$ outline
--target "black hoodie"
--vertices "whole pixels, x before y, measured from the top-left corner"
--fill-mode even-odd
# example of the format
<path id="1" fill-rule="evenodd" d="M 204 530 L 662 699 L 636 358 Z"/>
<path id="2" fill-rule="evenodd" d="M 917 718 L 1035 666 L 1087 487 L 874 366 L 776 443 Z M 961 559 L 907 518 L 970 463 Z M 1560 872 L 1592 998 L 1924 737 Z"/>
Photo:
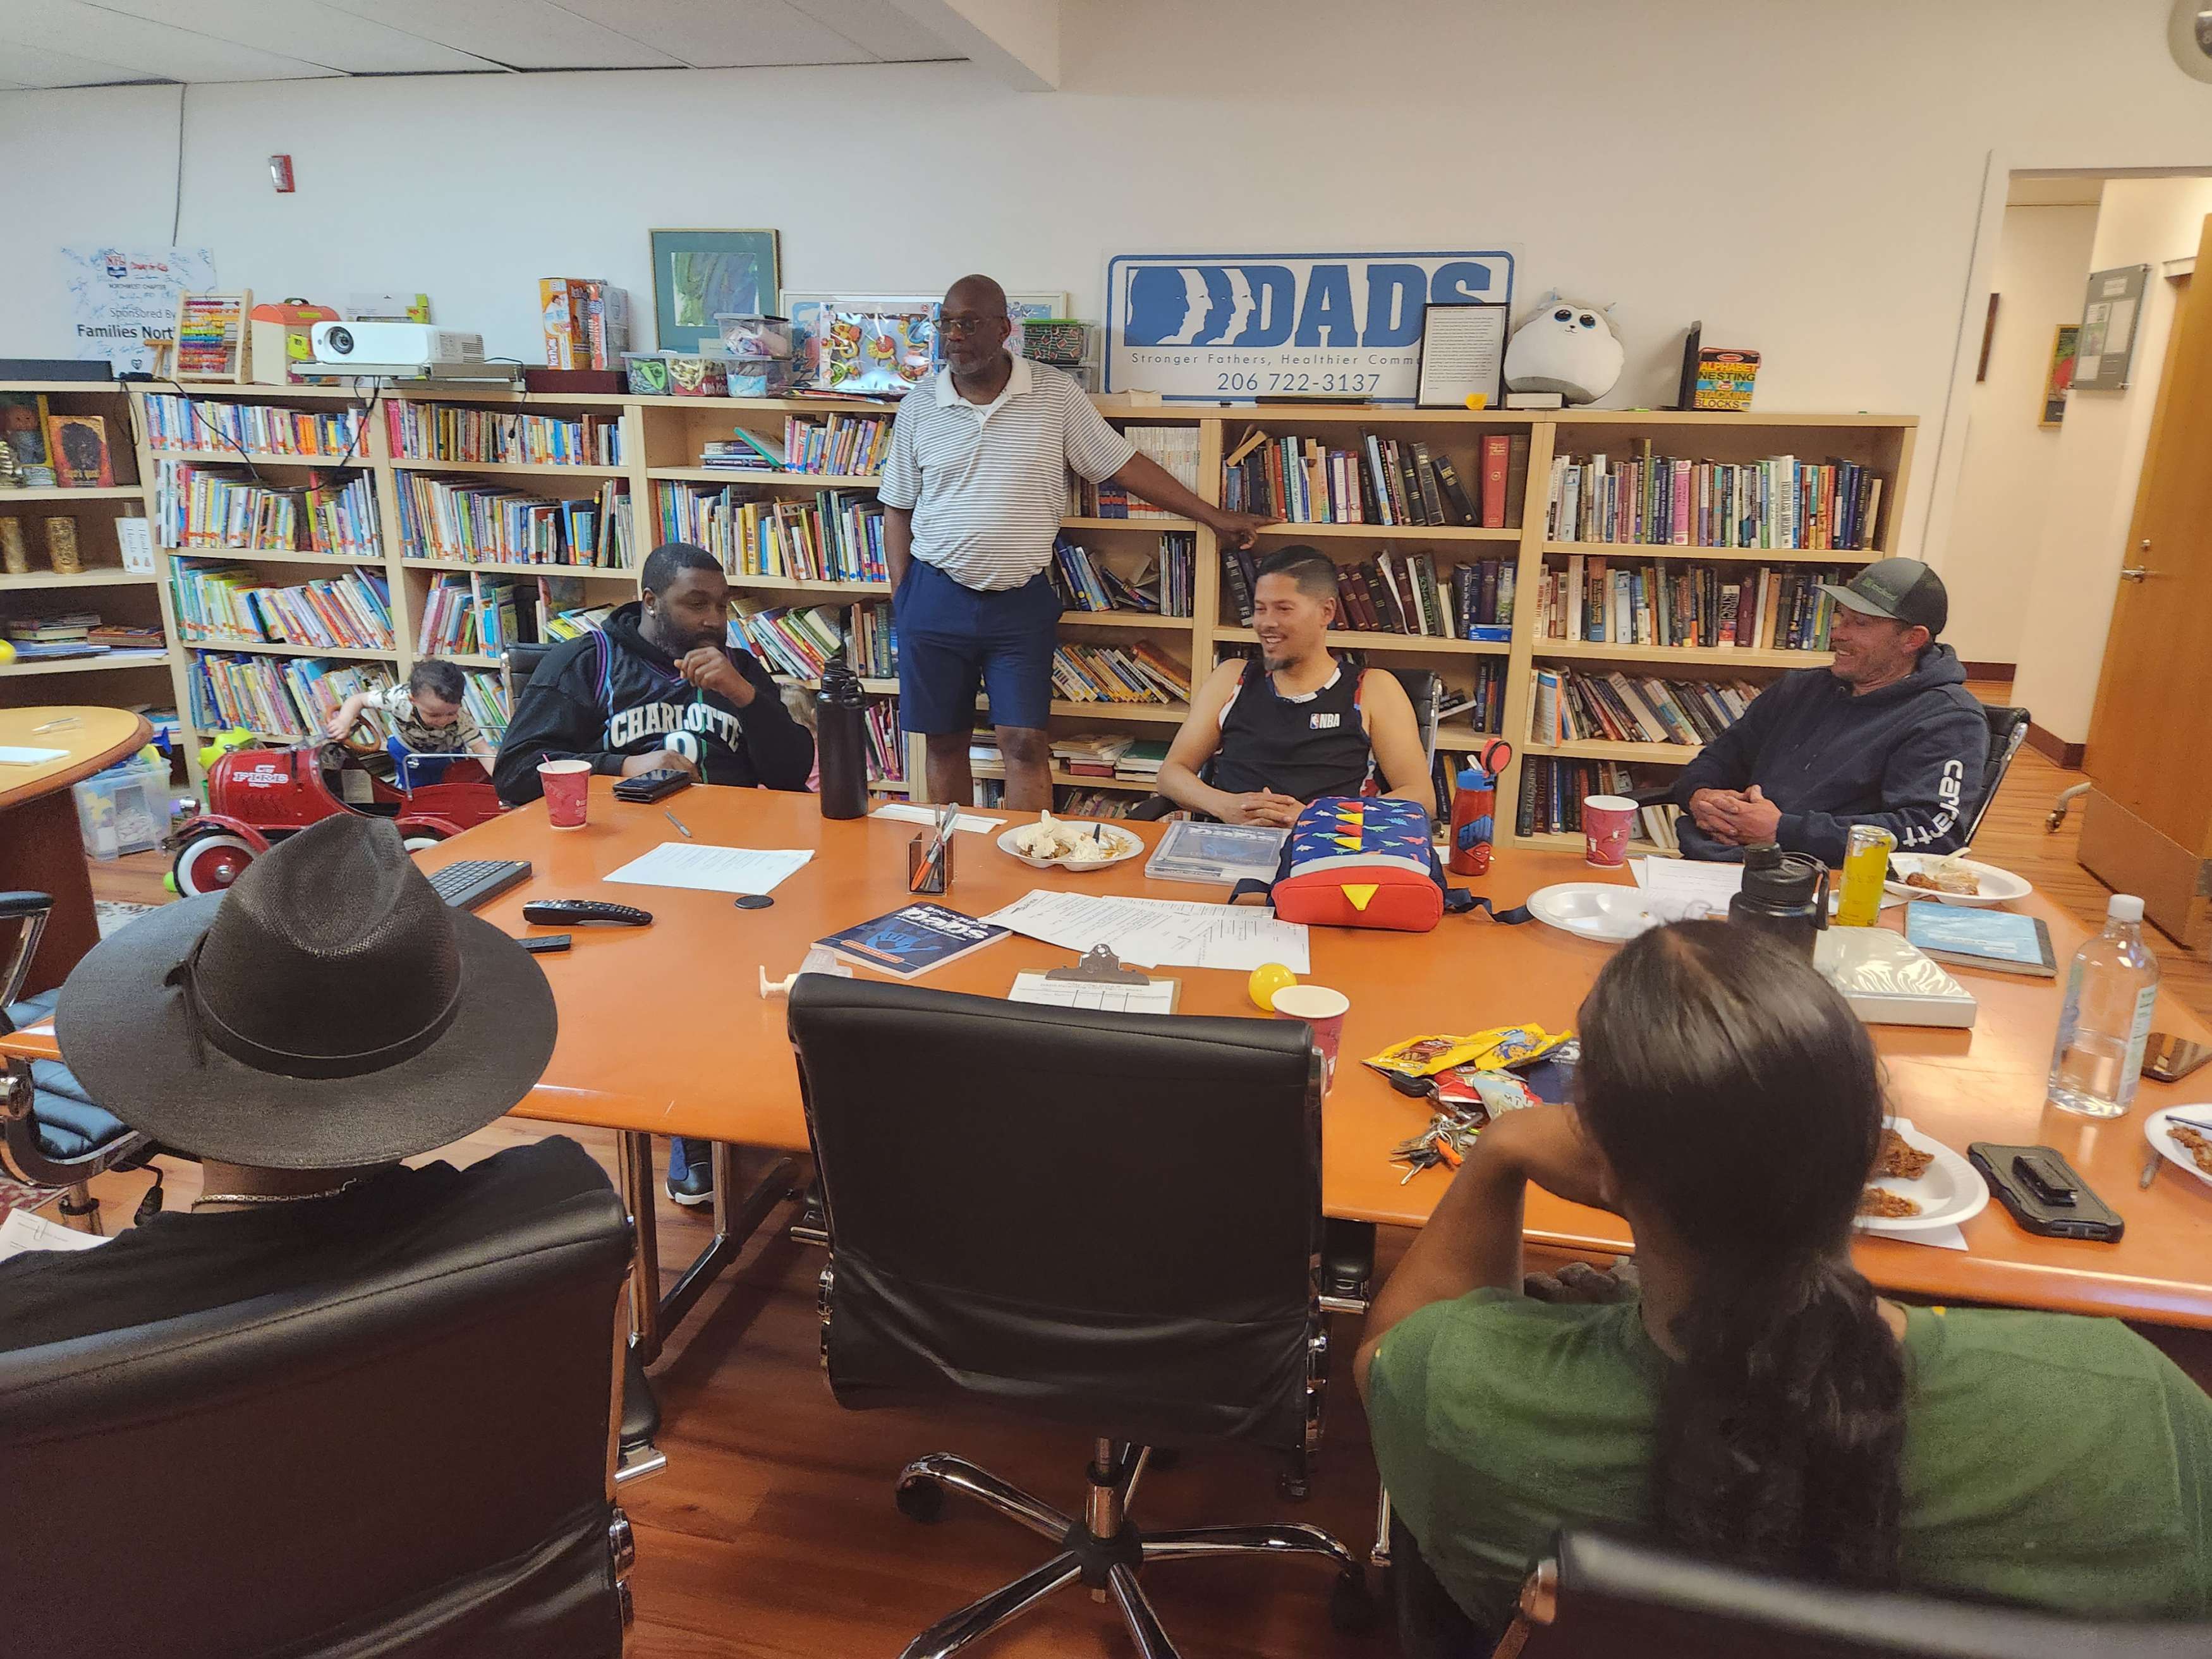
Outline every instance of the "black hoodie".
<path id="1" fill-rule="evenodd" d="M 815 758 L 813 738 L 787 711 L 771 675 L 749 652 L 732 648 L 729 655 L 757 694 L 744 709 L 683 680 L 672 659 L 643 636 L 638 625 L 642 605 L 634 601 L 617 609 L 604 629 L 564 643 L 546 657 L 519 697 L 497 756 L 493 777 L 500 799 L 512 805 L 538 799 L 543 793 L 536 769 L 544 759 L 586 758 L 596 774 L 619 775 L 625 758 L 669 748 L 684 753 L 700 765 L 705 783 L 804 791 Z"/>
<path id="2" fill-rule="evenodd" d="M 1859 696 L 1826 668 L 1786 673 L 1755 699 L 1744 714 L 1683 769 L 1669 798 L 1684 807 L 1698 788 L 1743 790 L 1756 783 L 1781 811 L 1776 838 L 1783 848 L 1840 865 L 1850 826 L 1871 823 L 1892 832 L 1901 851 L 1945 852 L 1958 847 L 1979 793 L 1990 744 L 1983 706 L 1965 688 L 1965 669 L 1949 646 L 1930 645 L 1906 678 Z M 1682 851 L 1690 858 L 1734 859 L 1741 854 L 1700 832 L 1685 811 L 1678 829 Z"/>

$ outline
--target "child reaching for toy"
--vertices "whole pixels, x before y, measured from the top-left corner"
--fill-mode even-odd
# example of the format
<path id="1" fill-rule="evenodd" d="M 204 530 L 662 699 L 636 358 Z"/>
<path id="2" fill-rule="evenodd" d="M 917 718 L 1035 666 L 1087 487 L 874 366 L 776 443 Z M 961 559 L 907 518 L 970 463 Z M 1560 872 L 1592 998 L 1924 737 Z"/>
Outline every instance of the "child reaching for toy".
<path id="1" fill-rule="evenodd" d="M 346 738 L 368 708 L 375 708 L 392 719 L 394 733 L 408 749 L 417 754 L 470 754 L 489 766 L 495 759 L 495 750 L 462 702 L 466 687 L 462 671 L 452 662 L 427 658 L 416 665 L 405 685 L 356 693 L 347 698 L 327 724 L 327 735 L 335 741 Z"/>

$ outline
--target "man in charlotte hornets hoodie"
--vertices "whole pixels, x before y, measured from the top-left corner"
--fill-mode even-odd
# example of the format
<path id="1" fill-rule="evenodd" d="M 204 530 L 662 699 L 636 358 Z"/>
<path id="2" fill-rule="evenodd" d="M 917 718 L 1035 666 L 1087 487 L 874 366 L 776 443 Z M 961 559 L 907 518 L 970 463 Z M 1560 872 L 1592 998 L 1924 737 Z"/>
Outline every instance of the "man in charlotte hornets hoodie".
<path id="1" fill-rule="evenodd" d="M 538 764 L 548 759 L 586 759 L 599 775 L 625 775 L 670 767 L 688 770 L 708 784 L 805 790 L 813 762 L 812 736 L 790 716 L 769 672 L 750 653 L 726 646 L 728 591 L 724 572 L 713 556 L 692 545 L 672 543 L 653 550 L 641 572 L 642 599 L 617 609 L 603 629 L 556 647 L 519 695 L 495 765 L 494 780 L 501 800 L 516 805 L 540 798 Z"/>
<path id="2" fill-rule="evenodd" d="M 1869 823 L 1890 831 L 1900 851 L 1945 852 L 1959 847 L 1979 793 L 1990 744 L 1983 706 L 1965 689 L 1965 669 L 1951 647 L 1934 642 L 1948 621 L 1948 596 L 1937 574 L 1918 561 L 1894 557 L 1869 565 L 1846 585 L 1821 585 L 1837 605 L 1831 629 L 1833 666 L 1788 672 L 1759 695 L 1744 714 L 1683 769 L 1668 798 L 1685 810 L 1677 829 L 1683 854 L 1694 860 L 1738 860 L 1745 847 L 1767 842 L 1840 866 L 1851 825 Z"/>

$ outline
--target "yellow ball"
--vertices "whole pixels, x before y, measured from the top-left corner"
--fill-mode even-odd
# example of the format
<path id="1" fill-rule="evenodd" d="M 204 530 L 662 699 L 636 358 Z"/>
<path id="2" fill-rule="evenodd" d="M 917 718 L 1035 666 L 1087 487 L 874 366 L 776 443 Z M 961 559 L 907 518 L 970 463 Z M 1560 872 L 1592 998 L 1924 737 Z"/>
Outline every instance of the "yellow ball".
<path id="1" fill-rule="evenodd" d="M 0 666 L 3 666 L 14 660 L 16 655 L 15 647 L 5 639 L 0 639 Z"/>
<path id="2" fill-rule="evenodd" d="M 1284 964 L 1269 963 L 1255 969 L 1249 975 L 1248 988 L 1250 1000 L 1261 1010 L 1272 1012 L 1275 995 L 1282 989 L 1299 983 L 1297 975 Z"/>

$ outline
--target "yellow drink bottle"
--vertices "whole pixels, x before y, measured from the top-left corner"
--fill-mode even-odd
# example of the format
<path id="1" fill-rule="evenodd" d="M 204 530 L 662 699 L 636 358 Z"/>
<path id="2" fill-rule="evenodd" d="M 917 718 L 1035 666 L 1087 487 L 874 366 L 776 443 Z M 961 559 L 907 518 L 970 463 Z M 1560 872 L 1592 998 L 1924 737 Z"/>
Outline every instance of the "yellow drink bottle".
<path id="1" fill-rule="evenodd" d="M 1853 927 L 1872 926 L 1877 921 L 1887 876 L 1888 855 L 1897 843 L 1892 833 L 1874 825 L 1854 825 L 1849 831 L 1843 865 L 1835 924 Z"/>

